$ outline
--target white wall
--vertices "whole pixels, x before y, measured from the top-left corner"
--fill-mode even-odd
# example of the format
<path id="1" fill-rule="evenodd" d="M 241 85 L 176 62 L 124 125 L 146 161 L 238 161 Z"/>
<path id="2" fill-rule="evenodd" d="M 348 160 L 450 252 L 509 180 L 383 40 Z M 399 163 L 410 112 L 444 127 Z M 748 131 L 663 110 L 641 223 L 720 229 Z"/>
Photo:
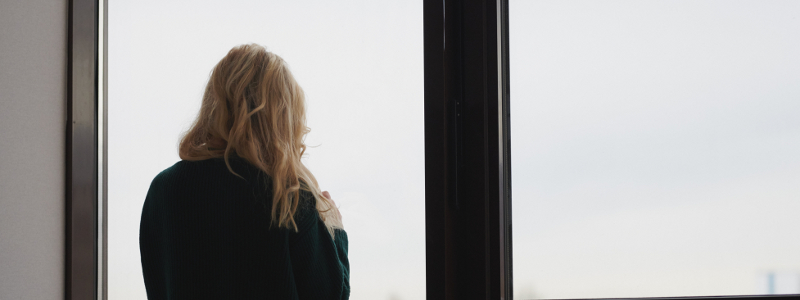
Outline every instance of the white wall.
<path id="1" fill-rule="evenodd" d="M 67 2 L 63 0 L 0 0 L 0 299 L 63 299 L 64 293 L 64 217 L 65 87 L 67 22 Z"/>

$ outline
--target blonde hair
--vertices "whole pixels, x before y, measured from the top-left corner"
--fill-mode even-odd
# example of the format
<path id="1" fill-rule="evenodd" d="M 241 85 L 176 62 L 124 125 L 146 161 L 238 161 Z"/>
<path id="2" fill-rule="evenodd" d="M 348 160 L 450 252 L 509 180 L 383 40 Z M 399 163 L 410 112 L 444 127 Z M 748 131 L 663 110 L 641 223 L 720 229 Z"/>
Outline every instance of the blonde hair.
<path id="1" fill-rule="evenodd" d="M 295 217 L 300 201 L 300 190 L 309 191 L 316 201 L 316 207 L 329 232 L 333 238 L 335 228 L 342 228 L 341 217 L 334 203 L 322 195 L 315 178 L 300 160 L 305 151 L 304 137 L 309 131 L 305 118 L 305 102 L 303 90 L 296 82 L 283 59 L 257 44 L 248 44 L 235 47 L 214 67 L 203 96 L 200 112 L 192 127 L 180 140 L 179 153 L 180 159 L 192 161 L 223 157 L 228 169 L 235 175 L 229 159 L 232 154 L 236 154 L 267 174 L 271 177 L 273 194 L 271 212 L 272 224 L 298 231 Z"/>

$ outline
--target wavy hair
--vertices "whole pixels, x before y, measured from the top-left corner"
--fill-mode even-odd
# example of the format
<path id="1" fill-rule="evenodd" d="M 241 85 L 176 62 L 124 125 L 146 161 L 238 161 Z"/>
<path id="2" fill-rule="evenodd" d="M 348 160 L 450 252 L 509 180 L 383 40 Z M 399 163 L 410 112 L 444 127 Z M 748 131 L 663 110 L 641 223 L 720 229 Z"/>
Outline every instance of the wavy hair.
<path id="1" fill-rule="evenodd" d="M 200 111 L 194 123 L 180 141 L 179 152 L 180 159 L 192 161 L 223 157 L 229 171 L 240 177 L 231 166 L 229 158 L 233 153 L 244 159 L 271 177 L 273 195 L 271 211 L 272 225 L 297 231 L 295 217 L 300 201 L 300 190 L 311 192 L 316 201 L 316 207 L 329 232 L 333 237 L 335 228 L 342 228 L 341 217 L 333 201 L 323 196 L 314 175 L 300 162 L 305 150 L 304 137 L 310 131 L 306 124 L 304 94 L 283 59 L 257 44 L 248 44 L 235 47 L 214 67 L 204 93 Z"/>

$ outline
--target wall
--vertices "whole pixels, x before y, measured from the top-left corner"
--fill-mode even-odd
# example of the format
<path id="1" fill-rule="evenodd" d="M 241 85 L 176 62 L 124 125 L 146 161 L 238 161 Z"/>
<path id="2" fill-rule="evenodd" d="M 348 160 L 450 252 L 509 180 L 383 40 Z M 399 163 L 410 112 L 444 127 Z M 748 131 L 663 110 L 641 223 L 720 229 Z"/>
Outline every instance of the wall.
<path id="1" fill-rule="evenodd" d="M 67 2 L 62 0 L 0 0 L 0 299 L 64 299 L 64 229 L 65 117 L 67 13 Z"/>

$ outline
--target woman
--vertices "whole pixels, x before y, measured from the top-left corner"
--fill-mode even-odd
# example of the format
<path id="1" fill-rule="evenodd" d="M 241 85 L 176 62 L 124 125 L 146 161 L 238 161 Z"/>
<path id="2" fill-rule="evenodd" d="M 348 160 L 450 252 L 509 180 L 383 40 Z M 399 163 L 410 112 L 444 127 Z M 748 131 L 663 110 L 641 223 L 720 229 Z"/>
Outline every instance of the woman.
<path id="1" fill-rule="evenodd" d="M 194 124 L 181 140 L 179 150 L 181 161 L 157 175 L 151 185 L 143 207 L 140 229 L 140 251 L 144 278 L 148 299 L 349 299 L 349 264 L 347 256 L 348 243 L 339 212 L 327 192 L 321 192 L 314 177 L 300 161 L 306 147 L 303 140 L 309 130 L 305 123 L 304 95 L 283 60 L 258 44 L 236 46 L 217 64 L 206 87 L 199 114 Z"/>

